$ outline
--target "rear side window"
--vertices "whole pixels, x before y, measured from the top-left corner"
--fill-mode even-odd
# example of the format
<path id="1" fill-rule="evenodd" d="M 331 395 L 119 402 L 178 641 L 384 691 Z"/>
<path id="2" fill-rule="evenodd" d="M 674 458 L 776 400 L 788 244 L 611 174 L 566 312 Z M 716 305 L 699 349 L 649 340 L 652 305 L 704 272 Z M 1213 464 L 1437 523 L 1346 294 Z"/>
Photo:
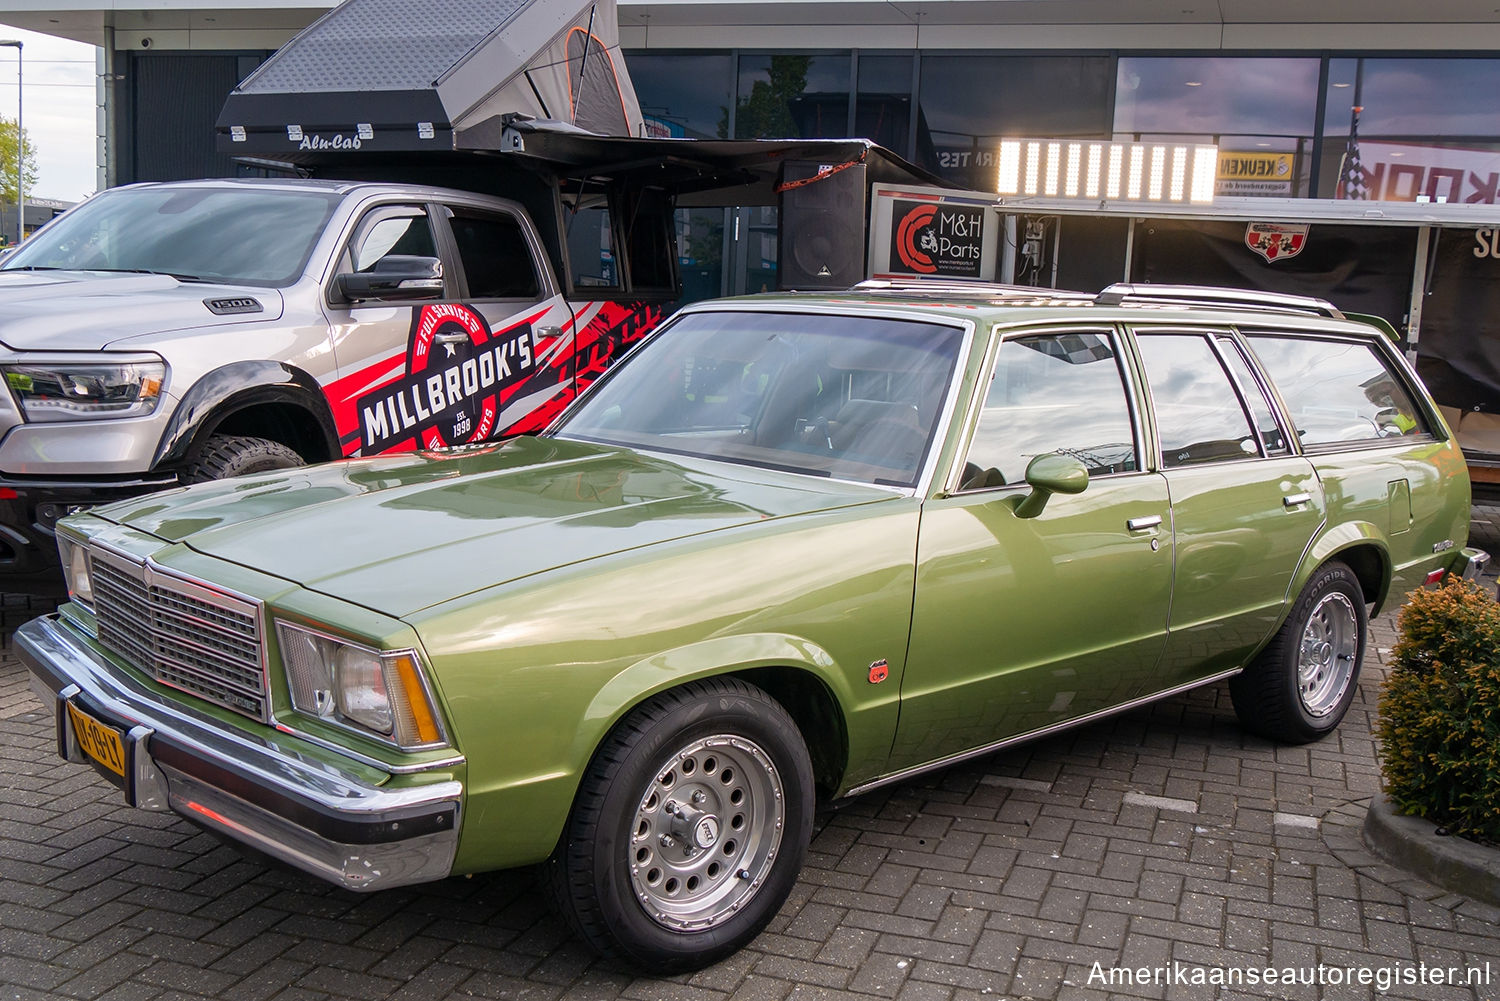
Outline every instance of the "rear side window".
<path id="1" fill-rule="evenodd" d="M 1233 384 L 1206 336 L 1191 334 L 1142 334 L 1137 336 L 1153 401 L 1164 466 L 1175 467 L 1260 456 L 1259 444 Z"/>
<path id="2" fill-rule="evenodd" d="M 530 247 L 520 223 L 510 215 L 478 213 L 456 208 L 450 222 L 460 261 L 467 281 L 469 297 L 473 299 L 534 299 L 541 293 Z"/>
<path id="3" fill-rule="evenodd" d="M 1104 332 L 1080 331 L 1013 338 L 1002 343 L 970 450 L 961 486 L 965 489 L 1023 483 L 1028 463 L 1040 454 L 1059 453 L 1079 458 L 1093 477 L 1137 470 L 1133 424 L 1113 336 Z"/>
<path id="4" fill-rule="evenodd" d="M 1371 344 L 1355 341 L 1316 339 L 1269 334 L 1250 334 L 1248 340 L 1286 404 L 1296 433 L 1305 447 L 1416 436 L 1431 432 L 1405 385 Z"/>

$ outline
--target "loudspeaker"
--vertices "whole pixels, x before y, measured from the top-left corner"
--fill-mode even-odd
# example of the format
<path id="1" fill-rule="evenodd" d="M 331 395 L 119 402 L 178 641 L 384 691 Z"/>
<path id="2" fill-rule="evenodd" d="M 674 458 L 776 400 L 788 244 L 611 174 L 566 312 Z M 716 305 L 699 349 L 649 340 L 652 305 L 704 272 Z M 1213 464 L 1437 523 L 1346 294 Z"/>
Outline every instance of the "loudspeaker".
<path id="1" fill-rule="evenodd" d="M 837 290 L 847 288 L 865 278 L 865 228 L 866 166 L 860 162 L 816 180 L 821 168 L 832 165 L 813 162 L 788 162 L 783 166 L 782 185 L 797 185 L 782 191 L 778 227 L 780 249 L 779 286 L 782 290 Z"/>

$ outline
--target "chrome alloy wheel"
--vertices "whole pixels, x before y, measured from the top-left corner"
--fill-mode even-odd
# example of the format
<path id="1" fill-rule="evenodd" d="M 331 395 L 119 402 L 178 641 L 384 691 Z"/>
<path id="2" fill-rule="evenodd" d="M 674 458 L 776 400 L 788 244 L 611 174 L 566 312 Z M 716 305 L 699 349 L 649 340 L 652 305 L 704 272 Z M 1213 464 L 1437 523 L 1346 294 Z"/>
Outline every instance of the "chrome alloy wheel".
<path id="1" fill-rule="evenodd" d="M 1309 615 L 1298 647 L 1298 695 L 1306 712 L 1313 717 L 1325 717 L 1337 707 L 1345 695 L 1354 673 L 1359 640 L 1359 625 L 1353 605 L 1345 594 L 1335 591 L 1324 595 Z"/>
<path id="2" fill-rule="evenodd" d="M 769 756 L 752 741 L 734 735 L 715 735 L 698 739 L 674 752 L 648 785 L 637 806 L 629 860 L 632 889 L 644 910 L 659 924 L 675 930 L 704 930 L 726 921 L 755 895 L 771 870 L 782 844 L 786 805 L 782 779 Z"/>

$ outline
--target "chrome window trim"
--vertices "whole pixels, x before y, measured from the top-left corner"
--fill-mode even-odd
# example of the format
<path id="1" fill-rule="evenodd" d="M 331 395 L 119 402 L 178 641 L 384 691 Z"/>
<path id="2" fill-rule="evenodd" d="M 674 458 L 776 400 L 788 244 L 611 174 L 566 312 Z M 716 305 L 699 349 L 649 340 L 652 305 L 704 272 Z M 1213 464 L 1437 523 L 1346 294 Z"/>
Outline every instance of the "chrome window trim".
<path id="1" fill-rule="evenodd" d="M 693 304 L 679 311 L 640 341 L 566 408 L 545 431 L 549 435 L 558 434 L 559 426 L 586 395 L 607 381 L 629 356 L 674 326 L 683 317 L 708 313 L 778 313 L 794 315 L 823 315 L 898 320 L 961 330 L 961 340 L 942 406 L 935 418 L 930 446 L 922 467 L 918 469 L 913 487 L 821 476 L 813 477 L 822 482 L 835 482 L 889 490 L 901 496 L 926 496 L 931 488 L 940 456 L 948 439 L 945 429 L 950 427 L 957 404 L 958 390 L 972 355 L 979 325 L 971 318 L 940 315 L 920 308 L 862 308 L 862 304 L 826 303 L 795 304 L 779 298 L 776 302 L 740 302 Z M 771 469 L 791 475 L 806 476 L 811 474 L 751 463 L 728 463 L 741 468 Z M 635 445 L 619 445 L 646 454 L 675 454 Z M 695 460 L 721 462 L 729 461 L 706 456 L 691 456 Z M 565 440 L 595 440 L 580 436 L 574 439 L 561 435 Z"/>
<path id="2" fill-rule="evenodd" d="M 967 491 L 960 491 L 963 468 L 983 411 L 983 404 L 988 392 L 988 379 L 992 377 L 1004 343 L 1026 337 L 1078 333 L 1091 333 L 1105 337 L 1112 348 L 1133 438 L 1133 453 L 1136 469 L 1090 477 L 1090 481 L 1140 475 L 1151 472 L 1145 465 L 1145 445 L 1142 416 L 1136 394 L 1136 379 L 1131 365 L 1126 333 L 1112 322 L 1082 322 L 1061 319 L 1008 327 L 997 322 L 983 361 L 957 452 L 945 486 L 947 495 L 971 495 L 1027 487 L 1025 481 Z"/>

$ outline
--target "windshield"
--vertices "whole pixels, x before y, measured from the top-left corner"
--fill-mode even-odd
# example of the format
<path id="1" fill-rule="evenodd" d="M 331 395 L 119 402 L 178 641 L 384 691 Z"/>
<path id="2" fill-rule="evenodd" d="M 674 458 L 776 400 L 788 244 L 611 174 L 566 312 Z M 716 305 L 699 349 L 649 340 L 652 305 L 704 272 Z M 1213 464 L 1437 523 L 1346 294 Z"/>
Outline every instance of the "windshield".
<path id="1" fill-rule="evenodd" d="M 610 374 L 555 430 L 561 436 L 703 457 L 842 479 L 914 487 L 932 444 L 964 334 L 956 327 L 905 320 L 825 315 L 725 311 L 686 315 L 646 343 Z"/>
<path id="2" fill-rule="evenodd" d="M 330 192 L 260 188 L 163 187 L 118 189 L 100 194 L 63 216 L 30 239 L 0 266 L 0 270 L 43 269 L 149 272 L 171 274 L 183 279 L 265 286 L 284 286 L 296 280 L 341 196 Z"/>

